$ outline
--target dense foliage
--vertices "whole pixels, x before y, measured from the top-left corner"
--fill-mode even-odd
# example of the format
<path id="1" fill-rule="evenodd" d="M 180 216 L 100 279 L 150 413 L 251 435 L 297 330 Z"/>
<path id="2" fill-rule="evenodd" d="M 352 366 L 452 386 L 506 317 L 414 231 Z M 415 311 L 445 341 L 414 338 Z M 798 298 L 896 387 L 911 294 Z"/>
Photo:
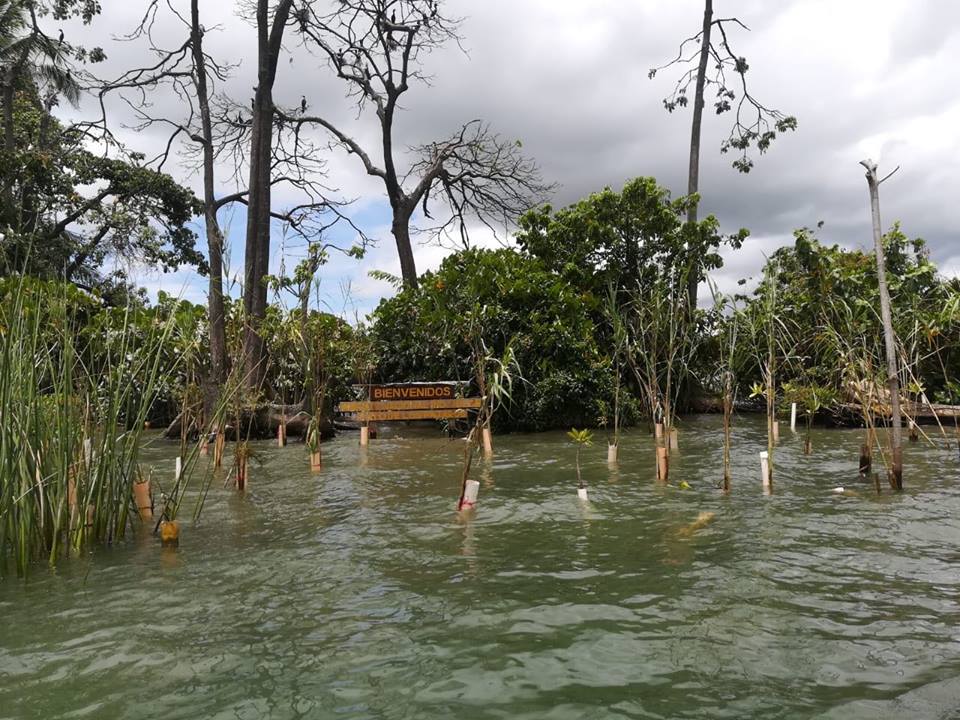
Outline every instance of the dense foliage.
<path id="1" fill-rule="evenodd" d="M 778 346 L 784 361 L 780 372 L 784 382 L 796 388 L 821 388 L 826 396 L 838 402 L 853 399 L 851 384 L 868 380 L 878 382 L 884 366 L 876 261 L 873 253 L 822 244 L 811 230 L 803 228 L 795 233 L 795 245 L 778 249 L 769 259 L 767 276 L 744 306 L 744 327 L 756 327 L 758 316 L 763 313 L 763 297 L 772 290 L 776 299 Z M 960 282 L 942 278 L 930 260 L 923 239 L 908 239 L 896 224 L 884 238 L 894 325 L 900 345 L 901 360 L 905 374 L 903 386 L 908 394 L 925 395 L 932 401 L 960 402 L 956 378 L 960 372 Z M 745 379 L 756 374 L 748 358 L 743 367 Z M 756 346 L 746 349 L 747 357 L 760 355 Z"/>
<path id="2" fill-rule="evenodd" d="M 454 379 L 473 380 L 472 336 L 481 338 L 488 350 L 499 357 L 511 343 L 524 381 L 516 388 L 510 408 L 494 419 L 498 429 L 532 430 L 597 424 L 608 412 L 613 390 L 608 357 L 598 345 L 592 313 L 598 311 L 600 299 L 547 269 L 540 260 L 511 250 L 472 250 L 449 256 L 437 271 L 425 273 L 418 289 L 405 289 L 393 298 L 382 301 L 373 316 L 373 342 L 379 362 L 377 372 L 381 381 Z"/>

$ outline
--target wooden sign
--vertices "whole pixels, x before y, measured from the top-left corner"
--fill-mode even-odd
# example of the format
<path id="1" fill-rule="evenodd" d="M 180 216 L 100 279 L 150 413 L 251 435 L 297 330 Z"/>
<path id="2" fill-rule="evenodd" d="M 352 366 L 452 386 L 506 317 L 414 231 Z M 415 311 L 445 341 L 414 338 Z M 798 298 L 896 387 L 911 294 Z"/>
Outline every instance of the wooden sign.
<path id="1" fill-rule="evenodd" d="M 419 420 L 433 419 L 438 420 L 461 419 L 468 417 L 468 411 L 480 409 L 483 400 L 477 397 L 461 398 L 454 397 L 457 383 L 410 383 L 368 386 L 369 400 L 362 401 L 342 402 L 337 408 L 339 412 L 354 415 L 360 422 Z"/>
<path id="2" fill-rule="evenodd" d="M 478 409 L 482 403 L 482 399 L 478 397 L 458 398 L 439 400 L 413 400 L 391 401 L 365 401 L 343 402 L 338 405 L 340 412 L 351 413 L 385 410 L 441 410 L 462 408 L 467 409 Z"/>

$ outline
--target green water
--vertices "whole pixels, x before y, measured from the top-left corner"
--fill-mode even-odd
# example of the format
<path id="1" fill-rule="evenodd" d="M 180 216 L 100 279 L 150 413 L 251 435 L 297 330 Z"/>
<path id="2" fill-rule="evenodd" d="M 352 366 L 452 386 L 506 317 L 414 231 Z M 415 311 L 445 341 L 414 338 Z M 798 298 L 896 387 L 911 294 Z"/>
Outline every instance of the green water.
<path id="1" fill-rule="evenodd" d="M 654 483 L 652 439 L 638 430 L 626 436 L 618 469 L 608 469 L 604 439 L 583 455 L 591 502 L 586 508 L 576 499 L 573 449 L 561 433 L 497 438 L 495 462 L 476 466 L 481 502 L 470 519 L 455 515 L 462 445 L 420 429 L 376 440 L 363 455 L 350 434 L 324 445 L 324 473 L 311 476 L 304 447 L 262 445 L 246 497 L 215 484 L 199 523 L 185 519 L 179 550 L 165 550 L 149 535 L 62 564 L 55 573 L 39 566 L 29 581 L 0 581 L 0 718 L 769 718 L 957 717 L 960 709 L 960 522 L 960 469 L 956 448 L 910 445 L 905 453 L 906 493 L 878 498 L 856 478 L 858 432 L 815 430 L 813 457 L 803 456 L 800 439 L 787 430 L 776 454 L 776 492 L 768 498 L 761 493 L 757 455 L 766 443 L 759 419 L 743 418 L 737 430 L 732 495 L 714 490 L 720 471 L 719 417 L 701 417 L 683 423 L 680 450 L 671 460 L 671 480 L 686 479 L 691 491 Z M 169 475 L 175 447 L 158 442 L 145 456 Z M 714 522 L 691 534 L 682 531 L 702 510 L 717 513 Z M 837 484 L 855 489 L 856 496 L 831 493 Z"/>

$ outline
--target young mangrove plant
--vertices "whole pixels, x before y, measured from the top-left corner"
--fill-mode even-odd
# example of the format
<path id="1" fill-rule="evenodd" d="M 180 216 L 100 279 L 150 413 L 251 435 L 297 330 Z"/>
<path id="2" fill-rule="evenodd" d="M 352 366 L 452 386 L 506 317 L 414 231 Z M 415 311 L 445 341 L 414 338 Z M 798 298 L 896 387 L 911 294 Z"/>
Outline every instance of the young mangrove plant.
<path id="1" fill-rule="evenodd" d="M 830 406 L 836 401 L 836 395 L 830 388 L 811 383 L 810 384 L 792 383 L 788 382 L 783 384 L 783 395 L 785 403 L 795 403 L 801 408 L 805 421 L 804 454 L 812 454 L 812 426 L 817 413 Z"/>
<path id="2" fill-rule="evenodd" d="M 498 409 L 511 403 L 512 399 L 514 382 L 522 380 L 512 342 L 507 344 L 502 356 L 498 357 L 491 353 L 481 338 L 472 333 L 470 343 L 473 350 L 473 363 L 475 370 L 475 379 L 482 396 L 482 403 L 473 426 L 466 441 L 460 494 L 457 505 L 458 511 L 471 506 L 475 503 L 475 494 L 479 484 L 470 480 L 470 472 L 474 456 L 489 440 L 489 433 L 493 418 Z M 472 492 L 469 483 L 475 483 Z M 477 327 L 472 322 L 470 327 Z"/>
<path id="3" fill-rule="evenodd" d="M 570 439 L 576 446 L 576 458 L 575 462 L 576 468 L 578 487 L 578 494 L 581 499 L 587 499 L 587 493 L 586 488 L 583 482 L 580 462 L 582 449 L 591 446 L 593 436 L 591 431 L 587 429 L 579 430 L 573 427 L 567 434 Z"/>
<path id="4" fill-rule="evenodd" d="M 723 412 L 723 476 L 722 487 L 725 493 L 731 490 L 731 451 L 733 414 L 737 385 L 737 375 L 743 363 L 742 356 L 743 350 L 738 341 L 741 326 L 744 321 L 742 312 L 738 309 L 735 298 L 720 293 L 712 279 L 708 280 L 714 303 L 712 318 L 715 326 L 714 335 L 717 339 L 717 349 L 716 362 L 712 376 L 703 384 L 720 392 Z"/>

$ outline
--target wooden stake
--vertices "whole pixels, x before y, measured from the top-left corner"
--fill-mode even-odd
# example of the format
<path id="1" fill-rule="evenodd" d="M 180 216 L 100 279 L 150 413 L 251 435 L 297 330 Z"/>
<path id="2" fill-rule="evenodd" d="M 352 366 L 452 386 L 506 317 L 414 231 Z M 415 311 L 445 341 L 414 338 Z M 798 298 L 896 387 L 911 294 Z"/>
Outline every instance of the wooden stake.
<path id="1" fill-rule="evenodd" d="M 663 441 L 664 433 L 664 427 L 662 423 L 656 423 L 654 427 L 655 431 L 655 438 L 659 444 Z"/>
<path id="2" fill-rule="evenodd" d="M 237 458 L 236 479 L 237 490 L 242 492 L 247 489 L 248 481 L 248 474 L 247 459 L 243 454 Z"/>
<path id="3" fill-rule="evenodd" d="M 892 464 L 890 469 L 889 478 L 891 486 L 894 490 L 902 490 L 902 473 L 903 469 L 902 462 L 902 447 L 894 447 L 892 454 Z"/>
<path id="4" fill-rule="evenodd" d="M 779 443 L 779 421 L 775 420 L 772 423 L 772 434 L 774 443 Z"/>
<path id="5" fill-rule="evenodd" d="M 133 490 L 135 501 L 141 520 L 146 521 L 152 520 L 153 516 L 152 500 L 150 490 L 150 481 L 148 479 L 142 482 L 135 482 L 133 485 Z"/>
<path id="6" fill-rule="evenodd" d="M 485 457 L 489 458 L 493 457 L 493 448 L 491 431 L 489 427 L 484 427 L 482 430 L 482 436 L 483 448 Z"/>
<path id="7" fill-rule="evenodd" d="M 759 453 L 760 457 L 762 486 L 764 490 L 764 492 L 769 493 L 772 487 L 769 466 L 769 454 L 766 450 Z"/>
<path id="8" fill-rule="evenodd" d="M 365 447 L 369 445 L 369 426 L 365 425 L 360 427 L 360 446 Z"/>
<path id="9" fill-rule="evenodd" d="M 616 464 L 618 459 L 618 445 L 614 444 L 608 444 L 608 449 L 607 460 L 608 464 Z"/>
<path id="10" fill-rule="evenodd" d="M 583 488 L 578 488 L 578 499 L 585 502 L 589 501 L 588 492 L 586 487 L 581 487 Z"/>
<path id="11" fill-rule="evenodd" d="M 174 480 L 175 482 L 179 481 L 182 475 L 182 457 L 178 456 L 175 461 L 175 475 Z"/>
<path id="12" fill-rule="evenodd" d="M 278 447 L 285 447 L 287 443 L 286 432 L 286 421 L 285 416 L 282 416 L 280 422 L 278 426 L 277 437 L 277 441 Z"/>
<path id="13" fill-rule="evenodd" d="M 322 465 L 322 460 L 321 453 L 318 448 L 317 450 L 311 453 L 310 458 L 311 470 L 315 472 L 320 470 Z"/>
<path id="14" fill-rule="evenodd" d="M 221 430 L 216 433 L 214 441 L 214 467 L 219 469 L 222 465 L 222 462 L 225 449 L 225 433 Z"/>
<path id="15" fill-rule="evenodd" d="M 671 428 L 669 432 L 669 448 L 672 450 L 679 450 L 678 430 L 675 428 Z"/>
<path id="16" fill-rule="evenodd" d="M 797 407 L 797 403 L 791 403 L 791 416 L 790 427 L 791 431 L 796 432 Z"/>
<path id="17" fill-rule="evenodd" d="M 862 476 L 869 476 L 872 468 L 872 448 L 869 439 L 861 445 L 859 461 L 859 474 Z"/>
<path id="18" fill-rule="evenodd" d="M 668 449 L 665 447 L 657 447 L 656 451 L 657 469 L 657 479 L 661 482 L 667 482 L 669 475 L 669 460 Z"/>

